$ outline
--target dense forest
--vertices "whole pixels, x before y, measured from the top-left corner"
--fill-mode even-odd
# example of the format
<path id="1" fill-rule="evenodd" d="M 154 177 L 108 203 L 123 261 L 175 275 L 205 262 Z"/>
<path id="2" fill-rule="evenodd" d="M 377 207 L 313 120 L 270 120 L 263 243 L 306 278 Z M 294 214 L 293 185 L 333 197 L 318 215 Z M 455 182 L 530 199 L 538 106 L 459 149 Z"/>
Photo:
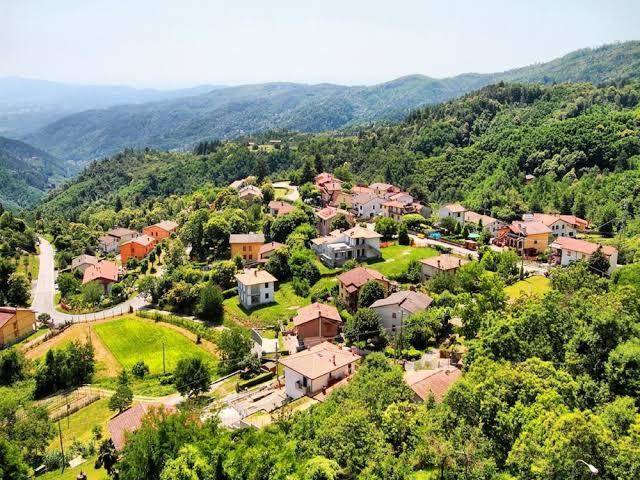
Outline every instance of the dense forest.
<path id="1" fill-rule="evenodd" d="M 281 128 L 307 132 L 315 132 L 339 129 L 376 121 L 398 121 L 411 110 L 421 106 L 443 102 L 484 86 L 502 81 L 533 83 L 586 82 L 597 83 L 635 79 L 640 69 L 640 42 L 627 42 L 593 49 L 583 49 L 547 63 L 542 63 L 500 73 L 484 74 L 465 74 L 443 79 L 412 75 L 377 85 L 349 87 L 329 84 L 309 85 L 286 83 L 247 85 L 215 89 L 199 95 L 135 105 L 124 105 L 81 112 L 60 119 L 24 137 L 26 141 L 66 160 L 85 161 L 118 152 L 126 148 L 145 148 L 172 149 L 189 147 L 205 138 L 232 138 L 273 128 Z"/>

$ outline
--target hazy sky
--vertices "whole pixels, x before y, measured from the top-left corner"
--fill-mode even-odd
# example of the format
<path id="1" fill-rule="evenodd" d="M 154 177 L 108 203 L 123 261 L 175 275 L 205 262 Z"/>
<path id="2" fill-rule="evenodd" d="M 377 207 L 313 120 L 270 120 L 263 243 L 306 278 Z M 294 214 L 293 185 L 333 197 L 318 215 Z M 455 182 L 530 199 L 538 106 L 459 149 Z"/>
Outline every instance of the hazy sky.
<path id="1" fill-rule="evenodd" d="M 341 0 L 232 0 L 0 0 L 0 76 L 15 75 L 79 83 L 124 84 L 140 86 L 170 87 L 203 84 L 236 84 L 268 81 L 329 82 L 348 84 L 371 84 L 414 73 L 443 77 L 465 72 L 493 72 L 552 59 L 577 48 L 640 38 L 640 0 L 467 0 Z"/>

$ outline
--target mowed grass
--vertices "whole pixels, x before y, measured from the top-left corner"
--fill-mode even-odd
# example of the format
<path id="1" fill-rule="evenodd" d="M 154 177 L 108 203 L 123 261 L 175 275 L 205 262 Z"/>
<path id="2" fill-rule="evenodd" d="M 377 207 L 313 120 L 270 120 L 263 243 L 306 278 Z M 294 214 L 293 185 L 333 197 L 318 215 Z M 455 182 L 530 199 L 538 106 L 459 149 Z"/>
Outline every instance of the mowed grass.
<path id="1" fill-rule="evenodd" d="M 536 275 L 517 282 L 509 286 L 505 287 L 505 292 L 511 301 L 517 300 L 519 298 L 524 295 L 530 294 L 543 295 L 550 290 L 550 280 L 546 277 L 540 275 Z"/>
<path id="2" fill-rule="evenodd" d="M 59 469 L 49 472 L 37 477 L 40 480 L 75 480 L 80 472 L 84 472 L 87 476 L 87 480 L 107 480 L 110 478 L 105 469 L 101 468 L 96 470 L 94 467 L 97 455 L 88 459 L 80 466 L 73 468 L 66 467 L 63 474 Z"/>
<path id="3" fill-rule="evenodd" d="M 93 435 L 92 430 L 96 425 L 100 426 L 103 438 L 108 437 L 109 433 L 107 427 L 108 420 L 116 414 L 108 408 L 109 398 L 102 398 L 70 415 L 68 421 L 66 417 L 60 420 L 60 425 L 65 449 L 71 446 L 76 440 L 82 443 L 86 443 L 91 440 Z M 48 449 L 59 449 L 59 439 L 57 435 L 50 442 Z"/>
<path id="4" fill-rule="evenodd" d="M 163 373 L 163 344 L 165 354 L 166 368 L 168 372 L 172 372 L 180 358 L 188 357 L 198 357 L 207 362 L 210 366 L 215 367 L 217 362 L 212 354 L 177 331 L 152 321 L 135 317 L 125 317 L 117 320 L 95 325 L 94 329 L 106 347 L 123 367 L 130 369 L 137 361 L 142 360 L 148 365 L 151 374 Z"/>
<path id="5" fill-rule="evenodd" d="M 275 302 L 249 310 L 245 310 L 239 303 L 239 298 L 237 295 L 224 301 L 225 316 L 227 320 L 238 323 L 246 327 L 252 327 L 277 325 L 281 319 L 285 325 L 291 317 L 296 315 L 297 308 L 310 304 L 310 299 L 296 295 L 290 283 L 287 282 L 280 285 L 274 296 Z"/>
<path id="6" fill-rule="evenodd" d="M 288 194 L 289 190 L 287 188 L 279 187 L 274 187 L 275 194 L 275 198 L 278 199 L 280 199 L 284 197 Z"/>
<path id="7" fill-rule="evenodd" d="M 400 275 L 405 271 L 409 263 L 413 260 L 419 260 L 437 255 L 439 253 L 436 250 L 428 247 L 417 247 L 398 245 L 381 248 L 382 255 L 382 259 L 370 262 L 369 267 L 378 271 L 387 277 Z"/>

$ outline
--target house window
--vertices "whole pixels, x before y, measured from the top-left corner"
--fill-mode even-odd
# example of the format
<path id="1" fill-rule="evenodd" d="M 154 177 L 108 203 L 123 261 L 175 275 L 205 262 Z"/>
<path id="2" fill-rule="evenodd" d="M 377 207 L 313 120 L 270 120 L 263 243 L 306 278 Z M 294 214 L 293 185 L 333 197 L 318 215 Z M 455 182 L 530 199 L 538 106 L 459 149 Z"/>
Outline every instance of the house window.
<path id="1" fill-rule="evenodd" d="M 392 318 L 395 319 L 397 318 L 397 315 L 394 311 L 392 314 Z"/>
<path id="2" fill-rule="evenodd" d="M 269 288 L 269 283 L 268 282 L 264 284 L 264 288 Z"/>
<path id="3" fill-rule="evenodd" d="M 302 385 L 303 387 L 307 387 L 308 383 L 307 377 L 303 377 L 302 380 Z"/>
<path id="4" fill-rule="evenodd" d="M 253 257 L 252 254 L 249 254 L 248 258 L 250 259 L 248 260 L 252 260 Z"/>
<path id="5" fill-rule="evenodd" d="M 265 299 L 269 299 L 269 293 L 265 293 L 264 296 Z"/>
<path id="6" fill-rule="evenodd" d="M 246 247 L 244 244 L 242 248 L 243 252 L 246 251 Z"/>

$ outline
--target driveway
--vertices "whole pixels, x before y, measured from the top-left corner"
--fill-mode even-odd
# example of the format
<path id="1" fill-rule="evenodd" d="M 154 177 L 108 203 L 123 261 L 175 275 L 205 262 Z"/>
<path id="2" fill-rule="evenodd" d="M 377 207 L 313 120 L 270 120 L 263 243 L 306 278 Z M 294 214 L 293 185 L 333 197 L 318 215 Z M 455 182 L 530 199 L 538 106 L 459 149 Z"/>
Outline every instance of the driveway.
<path id="1" fill-rule="evenodd" d="M 124 314 L 129 312 L 130 307 L 137 310 L 148 304 L 142 295 L 138 295 L 124 302 L 104 310 L 98 312 L 85 314 L 70 314 L 57 311 L 54 307 L 56 273 L 54 266 L 54 247 L 45 239 L 40 236 L 39 241 L 40 250 L 39 259 L 39 274 L 33 294 L 32 309 L 38 314 L 45 313 L 49 314 L 56 325 L 62 324 L 68 322 L 74 323 L 92 321 Z"/>
<path id="2" fill-rule="evenodd" d="M 276 182 L 271 185 L 275 188 L 284 188 L 288 190 L 287 194 L 283 198 L 287 200 L 293 202 L 297 201 L 300 197 L 299 191 L 297 186 L 291 185 L 290 181 L 279 181 L 281 182 Z"/>

